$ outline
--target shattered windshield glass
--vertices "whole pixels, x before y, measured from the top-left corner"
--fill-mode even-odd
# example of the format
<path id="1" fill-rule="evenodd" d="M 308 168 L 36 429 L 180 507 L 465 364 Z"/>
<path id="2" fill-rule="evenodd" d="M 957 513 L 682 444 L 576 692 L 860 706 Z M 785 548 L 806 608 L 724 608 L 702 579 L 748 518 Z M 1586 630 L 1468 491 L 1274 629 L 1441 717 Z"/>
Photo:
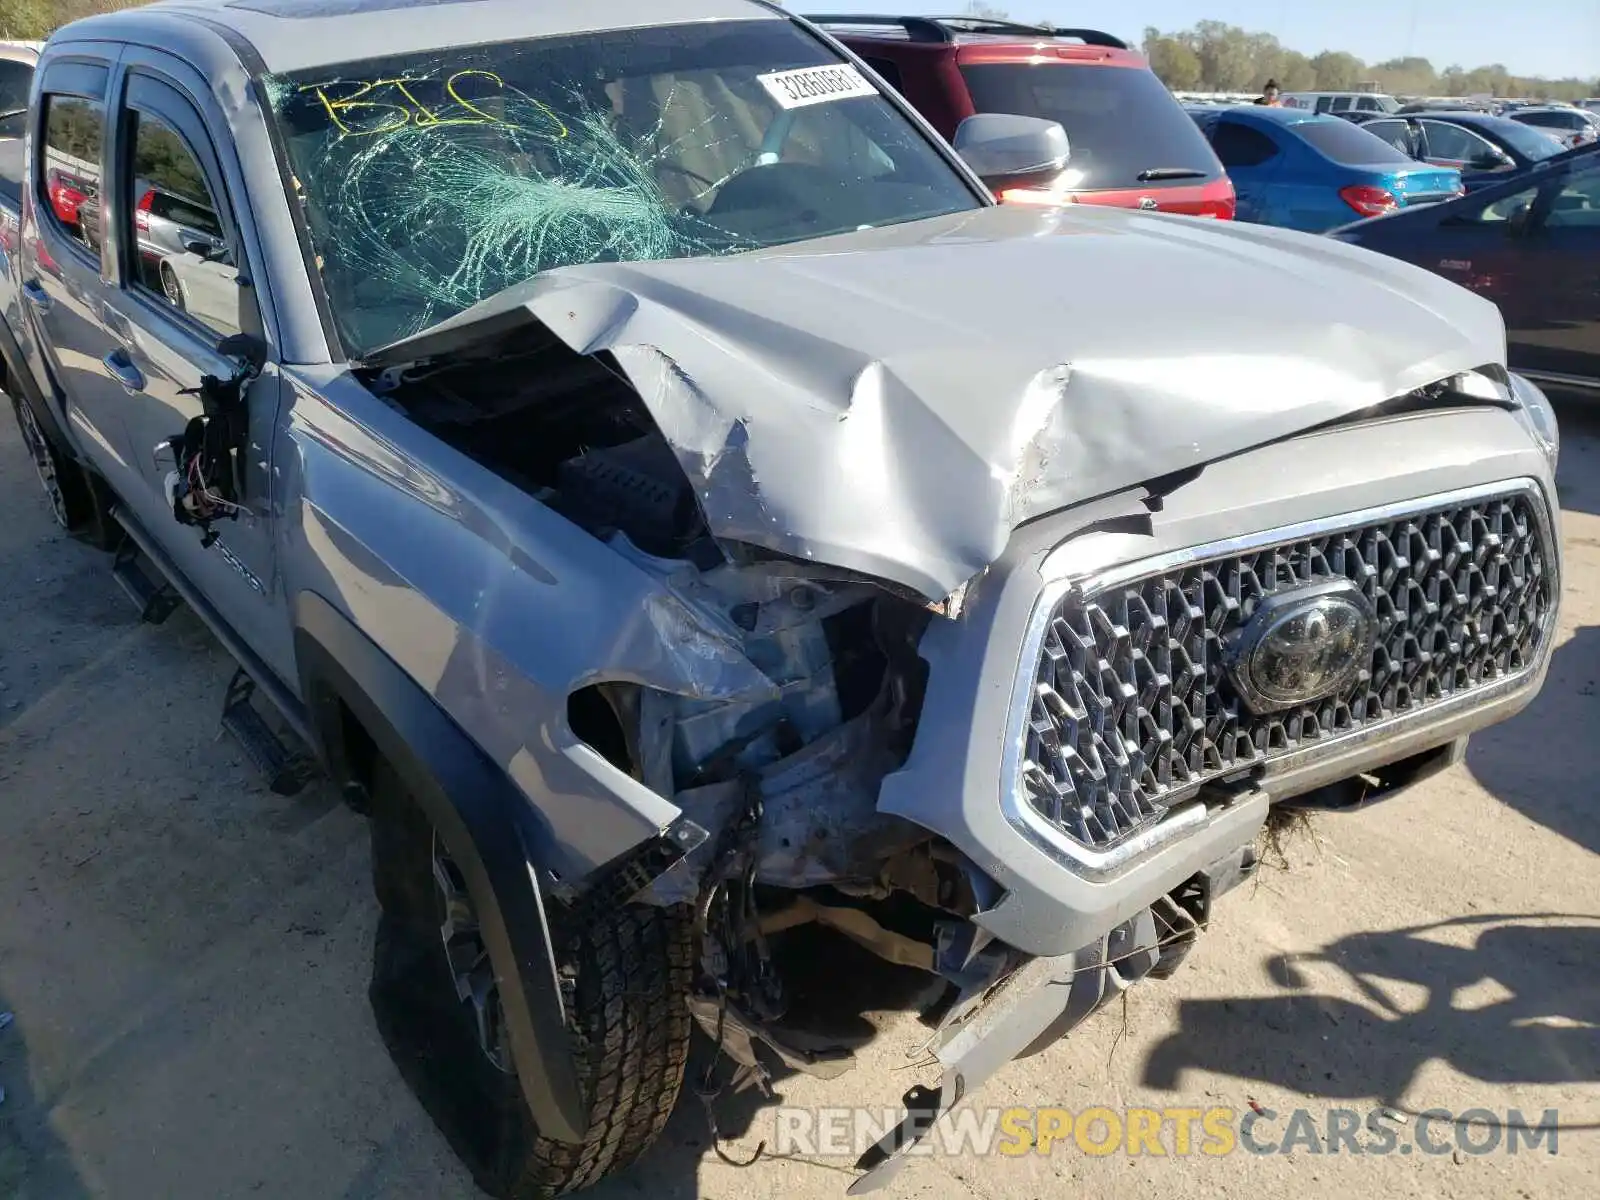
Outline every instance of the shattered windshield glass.
<path id="1" fill-rule="evenodd" d="M 787 20 L 679 25 L 502 43 L 348 63 L 264 80 L 285 145 L 294 191 L 307 219 L 316 262 L 347 352 L 354 357 L 420 331 L 543 270 L 575 264 L 722 254 L 976 208 L 981 202 L 932 145 L 850 65 Z"/>

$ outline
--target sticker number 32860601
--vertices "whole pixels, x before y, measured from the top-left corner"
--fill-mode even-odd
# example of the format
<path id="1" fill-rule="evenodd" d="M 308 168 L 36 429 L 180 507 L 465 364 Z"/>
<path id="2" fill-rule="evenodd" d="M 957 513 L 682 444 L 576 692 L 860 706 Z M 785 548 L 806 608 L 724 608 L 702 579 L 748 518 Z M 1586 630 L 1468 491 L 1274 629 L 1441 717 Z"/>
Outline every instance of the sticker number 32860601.
<path id="1" fill-rule="evenodd" d="M 780 107 L 790 109 L 849 98 L 876 95 L 878 91 L 850 63 L 802 68 L 759 75 L 757 80 Z"/>

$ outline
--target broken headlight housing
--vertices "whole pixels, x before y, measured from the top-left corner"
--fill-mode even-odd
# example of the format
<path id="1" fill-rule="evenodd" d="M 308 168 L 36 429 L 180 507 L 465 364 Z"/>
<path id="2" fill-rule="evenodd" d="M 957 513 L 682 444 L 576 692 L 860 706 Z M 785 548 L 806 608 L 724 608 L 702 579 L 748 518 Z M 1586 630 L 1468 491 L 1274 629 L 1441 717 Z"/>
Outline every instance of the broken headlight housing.
<path id="1" fill-rule="evenodd" d="M 1467 396 L 1508 404 L 1541 451 L 1553 474 L 1558 465 L 1560 442 L 1558 421 L 1553 407 L 1544 393 L 1537 385 L 1515 373 L 1507 373 L 1502 377 L 1486 370 L 1464 372 L 1448 382 L 1451 389 Z"/>
<path id="2" fill-rule="evenodd" d="M 1543 391 L 1534 383 L 1516 374 L 1510 374 L 1511 395 L 1518 403 L 1518 416 L 1542 451 L 1553 473 L 1558 466 L 1560 445 L 1559 425 L 1553 406 Z"/>

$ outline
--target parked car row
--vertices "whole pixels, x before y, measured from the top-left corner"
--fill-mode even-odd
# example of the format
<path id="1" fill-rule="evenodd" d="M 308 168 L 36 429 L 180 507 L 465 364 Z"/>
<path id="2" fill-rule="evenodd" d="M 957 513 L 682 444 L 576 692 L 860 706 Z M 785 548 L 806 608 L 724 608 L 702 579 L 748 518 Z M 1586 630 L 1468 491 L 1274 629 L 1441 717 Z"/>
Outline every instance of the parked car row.
<path id="1" fill-rule="evenodd" d="M 1600 114 L 1584 109 L 1565 106 L 1522 107 L 1507 113 L 1509 119 L 1545 132 L 1556 139 L 1566 148 L 1575 148 L 1600 140 Z"/>
<path id="2" fill-rule="evenodd" d="M 1358 217 L 1375 216 L 1413 205 L 1453 198 L 1463 192 L 1459 171 L 1423 163 L 1349 122 L 1300 109 L 1247 106 L 1229 109 L 1191 108 L 1194 123 L 1206 134 L 1235 187 L 1237 219 L 1322 233 Z"/>

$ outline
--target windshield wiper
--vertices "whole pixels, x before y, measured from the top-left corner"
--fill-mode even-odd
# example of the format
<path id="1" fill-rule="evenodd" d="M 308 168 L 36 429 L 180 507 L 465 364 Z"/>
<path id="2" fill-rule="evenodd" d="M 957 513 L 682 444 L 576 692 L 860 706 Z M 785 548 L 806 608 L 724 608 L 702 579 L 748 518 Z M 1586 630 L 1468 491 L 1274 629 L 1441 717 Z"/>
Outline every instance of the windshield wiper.
<path id="1" fill-rule="evenodd" d="M 1141 171 L 1135 178 L 1140 182 L 1146 182 L 1192 178 L 1203 178 L 1207 175 L 1205 171 L 1193 168 L 1177 167 L 1157 167 Z"/>

